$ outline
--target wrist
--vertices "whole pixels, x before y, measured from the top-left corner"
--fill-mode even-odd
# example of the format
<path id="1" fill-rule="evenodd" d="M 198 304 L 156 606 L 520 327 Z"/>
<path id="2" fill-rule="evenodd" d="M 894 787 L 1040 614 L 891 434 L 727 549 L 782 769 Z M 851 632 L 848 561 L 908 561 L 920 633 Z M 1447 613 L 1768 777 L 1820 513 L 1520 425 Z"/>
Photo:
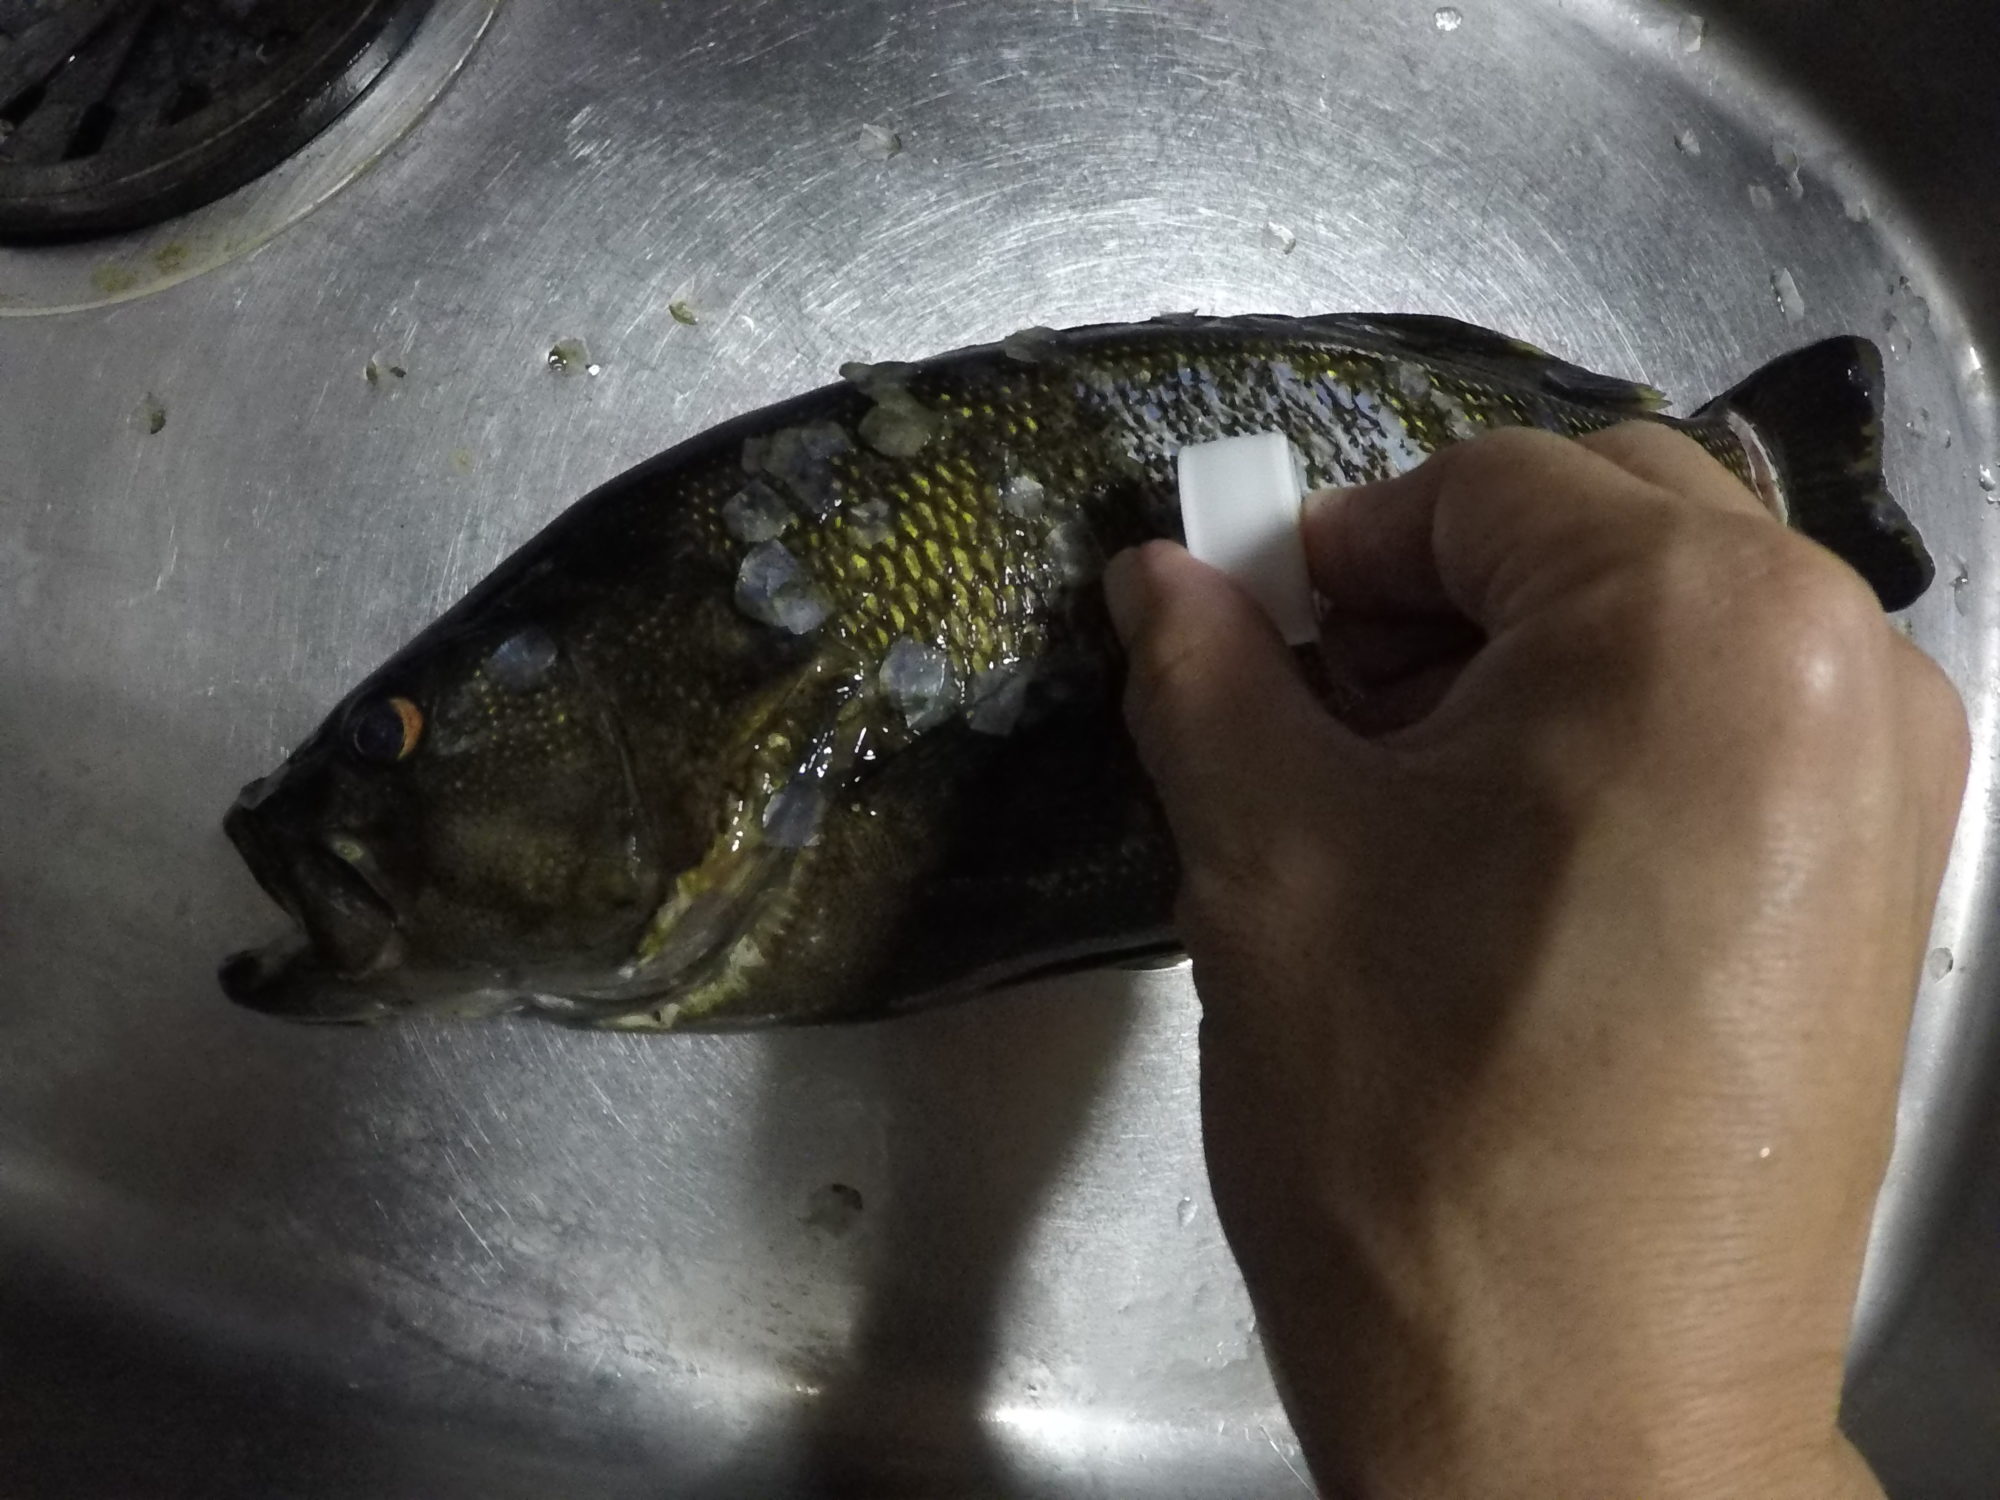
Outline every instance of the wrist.
<path id="1" fill-rule="evenodd" d="M 1304 1443 L 1309 1464 L 1327 1496 L 1348 1500 L 1394 1500 L 1421 1495 L 1426 1500 L 1550 1500 L 1554 1496 L 1593 1500 L 1597 1497 L 1629 1497 L 1633 1500 L 1886 1500 L 1870 1468 L 1844 1439 L 1836 1438 L 1822 1451 L 1769 1462 L 1742 1455 L 1709 1455 L 1695 1473 L 1687 1465 L 1660 1467 L 1651 1460 L 1617 1461 L 1512 1448 L 1482 1463 L 1463 1453 L 1443 1463 L 1427 1460 L 1380 1463 L 1324 1451 L 1320 1444 Z"/>
<path id="2" fill-rule="evenodd" d="M 1452 1340 L 1436 1339 L 1417 1322 L 1369 1316 L 1379 1308 L 1347 1303 L 1338 1321 L 1261 1317 L 1273 1370 L 1309 1463 L 1328 1496 L 1348 1500 L 1552 1500 L 1885 1500 L 1866 1461 L 1832 1425 L 1832 1412 L 1800 1381 L 1741 1386 L 1732 1398 L 1690 1400 L 1656 1369 L 1603 1370 L 1587 1359 L 1566 1370 L 1515 1347 L 1506 1374 Z M 1297 1337 L 1312 1320 L 1320 1325 L 1303 1346 Z"/>
<path id="3" fill-rule="evenodd" d="M 1327 1496 L 1350 1500 L 1551 1500 L 1551 1496 L 1598 1500 L 1886 1500 L 1868 1464 L 1844 1437 L 1835 1432 L 1821 1443 L 1773 1454 L 1755 1440 L 1740 1446 L 1715 1445 L 1690 1453 L 1677 1433 L 1629 1434 L 1613 1441 L 1602 1434 L 1539 1432 L 1452 1442 L 1414 1411 L 1400 1439 L 1378 1444 L 1373 1434 L 1358 1441 L 1354 1429 L 1330 1433 L 1287 1397 L 1286 1406 L 1304 1419 L 1296 1423 L 1309 1464 Z"/>

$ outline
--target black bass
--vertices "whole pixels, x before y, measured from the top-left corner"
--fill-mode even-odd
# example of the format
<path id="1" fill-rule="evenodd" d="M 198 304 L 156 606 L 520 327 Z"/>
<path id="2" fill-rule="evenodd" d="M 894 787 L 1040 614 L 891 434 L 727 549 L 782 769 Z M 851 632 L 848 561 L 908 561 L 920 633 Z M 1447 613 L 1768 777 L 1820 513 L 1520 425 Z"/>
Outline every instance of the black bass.
<path id="1" fill-rule="evenodd" d="M 374 1020 L 414 1010 L 477 1014 L 520 1008 L 574 1024 L 639 1029 L 766 1024 L 881 1014 L 1039 969 L 1168 943 L 1175 865 L 1162 820 L 1116 720 L 1117 656 L 1094 581 L 1108 555 L 1141 539 L 1179 534 L 1172 461 L 1182 445 L 1270 429 L 1289 435 L 1315 487 L 1383 478 L 1486 428 L 1530 424 L 1573 436 L 1639 416 L 1686 431 L 1799 529 L 1846 557 L 1894 610 L 1931 582 L 1932 562 L 1880 476 L 1882 364 L 1867 341 L 1837 338 L 1782 358 L 1683 421 L 1660 416 L 1656 391 L 1580 369 L 1522 343 L 1444 318 L 1381 316 L 1193 318 L 1029 333 L 921 363 L 844 367 L 843 382 L 708 431 L 614 481 L 571 508 L 351 694 L 278 771 L 247 788 L 225 822 L 230 838 L 303 935 L 229 960 L 221 981 L 243 1004 L 303 1020 Z"/>

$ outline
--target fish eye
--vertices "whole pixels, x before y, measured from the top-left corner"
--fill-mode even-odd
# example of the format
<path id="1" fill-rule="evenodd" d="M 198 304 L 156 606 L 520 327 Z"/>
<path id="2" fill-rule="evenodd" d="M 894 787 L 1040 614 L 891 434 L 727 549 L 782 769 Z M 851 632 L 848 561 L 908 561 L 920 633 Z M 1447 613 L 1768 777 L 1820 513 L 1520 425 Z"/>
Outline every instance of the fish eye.
<path id="1" fill-rule="evenodd" d="M 367 761 L 388 765 L 405 759 L 418 748 L 425 724 L 421 710 L 408 698 L 396 696 L 372 701 L 359 707 L 349 719 L 346 732 L 347 741 L 354 754 Z"/>

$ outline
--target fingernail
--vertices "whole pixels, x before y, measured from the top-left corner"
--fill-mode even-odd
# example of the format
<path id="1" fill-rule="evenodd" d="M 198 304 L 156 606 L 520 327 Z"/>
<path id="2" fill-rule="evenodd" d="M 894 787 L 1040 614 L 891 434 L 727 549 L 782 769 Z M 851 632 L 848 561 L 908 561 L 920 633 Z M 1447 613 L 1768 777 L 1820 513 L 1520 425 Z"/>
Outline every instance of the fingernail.
<path id="1" fill-rule="evenodd" d="M 1147 609 L 1146 589 L 1136 548 L 1120 552 L 1110 560 L 1102 577 L 1106 603 L 1115 629 L 1122 642 L 1128 643 L 1143 628 Z"/>

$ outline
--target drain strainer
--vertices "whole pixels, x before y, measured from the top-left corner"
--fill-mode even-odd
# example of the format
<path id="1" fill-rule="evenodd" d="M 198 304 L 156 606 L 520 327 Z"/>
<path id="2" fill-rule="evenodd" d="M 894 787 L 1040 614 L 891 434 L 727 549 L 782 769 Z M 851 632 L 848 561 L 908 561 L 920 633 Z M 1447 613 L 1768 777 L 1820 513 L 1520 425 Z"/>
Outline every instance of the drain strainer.
<path id="1" fill-rule="evenodd" d="M 220 197 L 267 171 L 325 128 L 366 90 L 413 34 L 434 0 L 0 0 L 0 239 L 32 240 L 125 230 L 176 215 Z"/>

